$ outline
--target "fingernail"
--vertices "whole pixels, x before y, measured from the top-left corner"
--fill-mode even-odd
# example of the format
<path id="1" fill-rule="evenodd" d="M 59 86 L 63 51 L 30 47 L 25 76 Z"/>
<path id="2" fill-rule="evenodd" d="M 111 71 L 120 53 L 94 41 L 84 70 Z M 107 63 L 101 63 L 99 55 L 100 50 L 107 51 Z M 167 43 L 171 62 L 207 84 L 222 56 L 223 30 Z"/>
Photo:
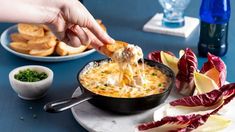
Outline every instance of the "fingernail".
<path id="1" fill-rule="evenodd" d="M 110 42 L 113 43 L 115 43 L 115 40 L 111 38 L 110 37 Z"/>

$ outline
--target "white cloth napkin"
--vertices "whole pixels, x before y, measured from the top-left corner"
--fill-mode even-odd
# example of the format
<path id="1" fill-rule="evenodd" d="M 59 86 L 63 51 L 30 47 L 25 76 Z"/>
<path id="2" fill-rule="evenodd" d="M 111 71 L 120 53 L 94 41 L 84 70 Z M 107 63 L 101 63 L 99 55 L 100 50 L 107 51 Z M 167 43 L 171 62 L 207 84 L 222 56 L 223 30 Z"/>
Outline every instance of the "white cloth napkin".
<path id="1" fill-rule="evenodd" d="M 186 15 L 185 20 L 185 25 L 183 27 L 177 28 L 169 28 L 162 25 L 162 20 L 163 14 L 161 13 L 157 13 L 144 25 L 143 30 L 147 32 L 151 32 L 170 35 L 176 36 L 183 37 L 187 38 L 193 31 L 195 29 L 196 29 L 199 24 L 199 20 L 198 18 L 188 17 Z"/>

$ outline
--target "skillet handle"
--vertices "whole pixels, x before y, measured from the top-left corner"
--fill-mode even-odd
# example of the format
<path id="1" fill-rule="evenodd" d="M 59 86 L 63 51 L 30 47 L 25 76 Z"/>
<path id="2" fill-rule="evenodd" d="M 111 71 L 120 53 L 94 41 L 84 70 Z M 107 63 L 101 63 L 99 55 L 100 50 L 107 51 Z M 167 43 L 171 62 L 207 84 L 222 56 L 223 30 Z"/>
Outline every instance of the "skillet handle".
<path id="1" fill-rule="evenodd" d="M 44 106 L 44 110 L 47 112 L 52 113 L 56 113 L 61 112 L 68 109 L 73 107 L 74 106 L 79 104 L 85 101 L 89 100 L 93 98 L 91 94 L 83 93 L 83 94 L 77 97 L 68 98 L 66 99 L 62 99 L 50 102 L 45 105 Z"/>

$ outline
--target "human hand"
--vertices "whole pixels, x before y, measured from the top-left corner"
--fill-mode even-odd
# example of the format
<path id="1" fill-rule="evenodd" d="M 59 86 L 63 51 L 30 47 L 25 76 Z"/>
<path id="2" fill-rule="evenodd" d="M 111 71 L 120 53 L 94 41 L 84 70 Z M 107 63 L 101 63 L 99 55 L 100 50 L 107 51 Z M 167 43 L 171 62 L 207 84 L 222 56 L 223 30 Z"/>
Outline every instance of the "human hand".
<path id="1" fill-rule="evenodd" d="M 1 3 L 0 7 L 0 21 L 4 22 L 27 23 L 41 23 L 49 25 L 52 30 L 59 39 L 73 46 L 78 46 L 82 44 L 85 45 L 90 43 L 93 47 L 97 49 L 104 44 L 110 43 L 114 43 L 114 40 L 107 35 L 100 27 L 93 17 L 85 7 L 77 0 L 18 0 L 11 0 L 11 2 L 4 0 L 0 0 Z"/>
<path id="2" fill-rule="evenodd" d="M 114 43 L 114 40 L 105 32 L 102 29 L 93 17 L 88 11 L 79 1 L 75 0 L 68 0 L 64 1 L 62 0 L 58 0 L 63 2 L 61 6 L 60 4 L 59 12 L 54 16 L 48 16 L 48 22 L 51 28 L 54 32 L 58 38 L 73 46 L 78 46 L 82 44 L 85 45 L 90 44 L 95 48 L 97 49 L 104 44 L 110 43 Z"/>

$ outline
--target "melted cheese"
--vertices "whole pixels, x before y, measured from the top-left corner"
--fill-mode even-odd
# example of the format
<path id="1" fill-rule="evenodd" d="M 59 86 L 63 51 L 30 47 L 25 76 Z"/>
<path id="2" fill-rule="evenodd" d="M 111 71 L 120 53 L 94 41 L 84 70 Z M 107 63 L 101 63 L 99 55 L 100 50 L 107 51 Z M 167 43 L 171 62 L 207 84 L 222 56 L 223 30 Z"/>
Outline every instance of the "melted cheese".
<path id="1" fill-rule="evenodd" d="M 120 86 L 130 85 L 132 86 L 136 86 L 136 84 L 142 85 L 144 83 L 143 79 L 144 77 L 143 68 L 145 67 L 142 67 L 142 69 L 138 66 L 138 62 L 139 60 L 143 60 L 143 53 L 141 48 L 137 46 L 130 44 L 128 44 L 128 45 L 119 49 L 115 51 L 111 57 L 114 62 L 118 63 L 119 71 L 119 82 L 118 82 Z M 137 66 L 137 75 L 139 76 L 134 76 L 133 66 Z"/>
<path id="2" fill-rule="evenodd" d="M 121 64 L 111 61 L 109 62 L 103 62 L 98 66 L 93 67 L 89 69 L 82 74 L 80 76 L 80 81 L 82 84 L 84 86 L 89 90 L 97 94 L 114 97 L 124 98 L 128 98 L 141 97 L 156 94 L 163 92 L 166 87 L 168 87 L 169 81 L 168 77 L 160 71 L 160 70 L 145 64 L 133 65 L 131 69 L 132 74 L 135 85 L 130 84 L 120 85 L 120 72 L 119 65 Z M 144 78 L 139 77 L 140 67 L 144 67 L 142 73 L 145 75 Z"/>
<path id="3" fill-rule="evenodd" d="M 106 96 L 116 97 L 123 98 L 128 98 L 141 97 L 161 93 L 167 86 L 168 79 L 166 75 L 165 75 L 159 70 L 153 67 L 144 64 L 143 59 L 143 53 L 140 47 L 129 44 L 128 45 L 116 50 L 111 57 L 112 61 L 108 62 L 104 62 L 99 65 L 88 70 L 80 76 L 80 80 L 83 85 L 92 92 Z M 137 62 L 142 59 L 142 63 Z"/>

